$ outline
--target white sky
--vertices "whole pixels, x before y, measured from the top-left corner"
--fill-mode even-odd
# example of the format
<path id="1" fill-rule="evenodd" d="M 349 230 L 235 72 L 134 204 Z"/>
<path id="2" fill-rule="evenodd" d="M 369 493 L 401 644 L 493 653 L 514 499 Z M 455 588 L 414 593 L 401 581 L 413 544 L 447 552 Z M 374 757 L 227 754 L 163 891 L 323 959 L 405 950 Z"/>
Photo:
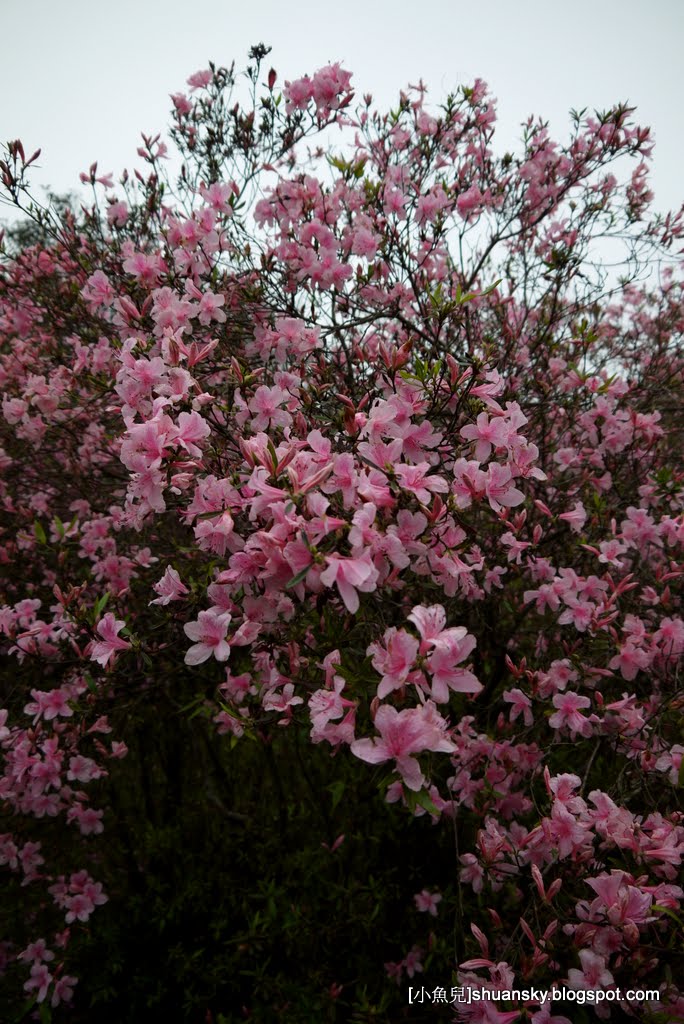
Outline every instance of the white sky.
<path id="1" fill-rule="evenodd" d="M 78 189 L 78 174 L 97 158 L 100 171 L 115 173 L 140 163 L 135 153 L 141 134 L 164 130 L 169 122 L 170 92 L 185 91 L 185 78 L 210 60 L 245 67 L 249 46 L 260 41 L 274 47 L 265 64 L 277 68 L 280 84 L 338 60 L 351 72 L 358 96 L 370 91 L 383 110 L 395 101 L 400 88 L 422 76 L 435 103 L 456 86 L 484 77 L 498 100 L 500 150 L 513 147 L 520 122 L 533 112 L 549 119 L 553 137 L 566 138 L 569 108 L 606 108 L 623 99 L 638 107 L 639 121 L 654 129 L 656 144 L 652 186 L 660 210 L 679 206 L 684 196 L 681 168 L 684 164 L 684 58 L 684 0 L 494 0 L 422 0 L 339 0 L 325 3 L 309 0 L 51 0 L 0 0 L 0 143 L 19 136 L 28 152 L 42 146 L 41 168 L 31 179 L 61 192 Z M 7 207 L 0 207 L 0 219 L 9 217 Z"/>

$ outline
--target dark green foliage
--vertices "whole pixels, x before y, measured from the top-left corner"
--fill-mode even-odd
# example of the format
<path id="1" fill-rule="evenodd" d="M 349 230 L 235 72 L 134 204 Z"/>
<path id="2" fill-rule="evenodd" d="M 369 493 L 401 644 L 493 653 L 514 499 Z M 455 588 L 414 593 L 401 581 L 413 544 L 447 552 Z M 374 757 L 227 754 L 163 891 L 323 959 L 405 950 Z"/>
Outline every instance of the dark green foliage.
<path id="1" fill-rule="evenodd" d="M 72 926 L 69 969 L 80 977 L 74 1009 L 66 1011 L 72 1024 L 137 1024 L 141 1021 L 196 1022 L 268 1021 L 311 1022 L 426 1020 L 428 1007 L 408 1007 L 407 984 L 421 984 L 419 975 L 399 987 L 387 977 L 384 962 L 401 960 L 416 942 L 422 943 L 431 986 L 450 986 L 453 953 L 437 948 L 427 957 L 431 918 L 416 911 L 412 895 L 426 886 L 448 889 L 456 865 L 451 824 L 432 825 L 428 816 L 415 819 L 407 830 L 406 809 L 385 804 L 378 787 L 383 771 L 372 772 L 346 750 L 331 758 L 329 747 L 312 748 L 306 735 L 271 729 L 272 740 L 218 737 L 202 715 L 178 714 L 150 703 L 136 705 L 127 724 L 128 757 L 111 765 L 110 779 L 100 783 L 106 828 L 104 835 L 83 840 L 74 829 L 73 846 L 93 851 L 92 867 L 110 897 L 91 924 Z M 17 935 L 17 889 L 3 906 L 2 917 L 15 919 L 9 932 Z M 329 850 L 340 834 L 346 837 L 336 851 Z M 339 996 L 330 995 L 332 985 L 342 985 Z"/>

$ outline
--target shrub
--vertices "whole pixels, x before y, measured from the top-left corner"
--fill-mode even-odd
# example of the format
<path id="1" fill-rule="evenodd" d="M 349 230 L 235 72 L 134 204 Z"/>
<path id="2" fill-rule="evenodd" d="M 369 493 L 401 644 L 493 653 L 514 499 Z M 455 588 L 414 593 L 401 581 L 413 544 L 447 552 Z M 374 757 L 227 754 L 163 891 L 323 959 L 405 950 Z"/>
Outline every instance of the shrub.
<path id="1" fill-rule="evenodd" d="M 480 80 L 431 109 L 421 82 L 384 115 L 355 100 L 349 73 L 336 63 L 279 88 L 259 45 L 244 75 L 211 64 L 174 97 L 170 140 L 180 173 L 166 173 L 167 142 L 143 135 L 142 169 L 118 179 L 90 167 L 91 206 L 41 206 L 29 193 L 30 158 L 14 140 L 0 165 L 5 193 L 33 222 L 6 236 L 0 283 L 1 476 L 3 691 L 0 861 L 9 879 L 6 1008 L 47 1018 L 73 1000 L 68 1019 L 141 1020 L 149 1009 L 180 1020 L 423 1020 L 446 1002 L 460 1021 L 567 1021 L 540 993 L 556 984 L 572 990 L 565 1009 L 581 1021 L 585 989 L 601 992 L 598 1015 L 656 1021 L 683 1019 L 675 966 L 681 959 L 682 747 L 682 286 L 678 260 L 683 215 L 653 216 L 647 178 L 651 141 L 625 105 L 597 114 L 572 113 L 569 141 L 555 143 L 541 120 L 525 123 L 518 153 L 496 154 L 494 103 Z M 490 990 L 489 1002 L 458 999 L 467 988 Z M 530 998 L 502 998 L 502 991 L 535 988 Z"/>

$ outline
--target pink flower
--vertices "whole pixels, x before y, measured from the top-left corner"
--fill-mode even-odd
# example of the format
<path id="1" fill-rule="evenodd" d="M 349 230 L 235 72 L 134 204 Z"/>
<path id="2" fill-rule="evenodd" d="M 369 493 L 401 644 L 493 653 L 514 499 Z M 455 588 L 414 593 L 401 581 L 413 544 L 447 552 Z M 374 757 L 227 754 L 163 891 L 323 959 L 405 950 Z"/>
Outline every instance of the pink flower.
<path id="1" fill-rule="evenodd" d="M 357 613 L 360 603 L 357 591 L 370 592 L 376 588 L 378 572 L 369 558 L 343 558 L 337 555 L 326 556 L 328 567 L 321 573 L 320 580 L 325 586 L 332 587 L 335 583 L 349 613 Z"/>
<path id="2" fill-rule="evenodd" d="M 286 101 L 286 113 L 291 114 L 294 110 L 305 109 L 310 101 L 313 97 L 313 87 L 311 79 L 307 76 L 292 82 L 286 81 L 284 85 L 283 91 Z"/>
<path id="3" fill-rule="evenodd" d="M 126 222 L 128 218 L 128 207 L 126 203 L 122 201 L 118 201 L 110 204 L 107 211 L 107 221 L 110 226 L 122 227 Z"/>
<path id="4" fill-rule="evenodd" d="M 107 306 L 115 298 L 115 293 L 107 276 L 100 270 L 96 270 L 88 279 L 85 286 L 82 290 L 82 294 L 88 305 L 93 311 L 103 306 Z"/>
<path id="5" fill-rule="evenodd" d="M 418 653 L 418 641 L 403 630 L 398 630 L 394 627 L 390 627 L 383 636 L 383 644 L 371 644 L 367 650 L 367 655 L 373 655 L 372 663 L 374 668 L 383 675 L 377 691 L 378 698 L 383 699 L 392 691 L 404 685 L 412 669 Z"/>
<path id="6" fill-rule="evenodd" d="M 78 979 L 72 976 L 67 975 L 63 975 L 55 981 L 53 992 L 50 1003 L 53 1008 L 57 1007 L 62 1002 L 69 1002 L 73 995 L 73 988 L 78 983 Z"/>
<path id="7" fill-rule="evenodd" d="M 67 811 L 67 820 L 70 824 L 75 821 L 78 825 L 82 835 L 99 834 L 103 832 L 104 828 L 101 820 L 103 816 L 103 811 L 92 808 L 84 808 L 79 803 Z"/>
<path id="8" fill-rule="evenodd" d="M 630 923 L 637 924 L 646 923 L 655 919 L 650 912 L 653 902 L 653 895 L 649 892 L 645 892 L 634 885 L 627 883 L 634 880 L 623 871 L 614 870 L 609 874 L 604 874 L 586 880 L 599 897 L 594 903 L 602 907 L 612 925 L 620 927 Z"/>
<path id="9" fill-rule="evenodd" d="M 588 949 L 582 949 L 579 954 L 582 970 L 572 969 L 568 972 L 568 982 L 574 989 L 588 989 L 595 990 L 605 988 L 615 983 L 611 973 L 607 970 L 604 958 Z"/>
<path id="10" fill-rule="evenodd" d="M 279 711 L 284 713 L 286 717 L 280 720 L 279 724 L 286 724 L 291 716 L 291 709 L 292 707 L 303 703 L 303 698 L 294 695 L 294 683 L 286 683 L 281 690 L 273 689 L 266 692 L 262 698 L 262 706 L 265 711 Z"/>
<path id="11" fill-rule="evenodd" d="M 678 782 L 682 764 L 684 757 L 684 746 L 675 743 L 670 750 L 660 756 L 656 762 L 656 769 L 659 771 L 670 771 L 669 778 L 672 784 L 676 786 Z"/>
<path id="12" fill-rule="evenodd" d="M 212 80 L 213 75 L 211 69 L 204 69 L 194 73 L 187 78 L 187 83 L 191 88 L 192 91 L 199 89 L 206 88 Z"/>
<path id="13" fill-rule="evenodd" d="M 67 777 L 68 781 L 77 781 L 85 783 L 100 778 L 104 773 L 102 769 L 91 758 L 80 755 L 76 755 L 69 758 L 69 766 Z"/>
<path id="14" fill-rule="evenodd" d="M 476 185 L 472 185 L 469 189 L 461 193 L 458 197 L 456 204 L 459 213 L 466 221 L 481 205 L 484 197 L 480 190 Z"/>
<path id="15" fill-rule="evenodd" d="M 148 603 L 152 605 L 167 605 L 172 601 L 177 600 L 189 593 L 188 588 L 183 584 L 177 571 L 171 567 L 167 567 L 164 575 L 158 582 L 153 585 L 153 589 L 160 596 Z"/>
<path id="16" fill-rule="evenodd" d="M 435 475 L 431 476 L 427 475 L 431 467 L 426 461 L 415 465 L 399 465 L 395 467 L 395 473 L 400 482 L 402 489 L 412 492 L 421 503 L 425 504 L 429 502 L 431 493 L 446 493 L 449 489 L 447 482 L 441 477 Z"/>
<path id="17" fill-rule="evenodd" d="M 65 918 L 67 924 L 71 923 L 76 920 L 86 923 L 95 908 L 95 904 L 89 896 L 84 893 L 78 893 L 74 895 L 67 897 L 65 901 L 65 908 L 67 911 Z"/>
<path id="18" fill-rule="evenodd" d="M 384 967 L 388 977 L 394 980 L 398 984 L 400 984 L 403 972 L 404 962 L 402 961 L 397 963 L 393 962 L 385 962 Z"/>
<path id="19" fill-rule="evenodd" d="M 31 696 L 35 699 L 34 703 L 27 704 L 24 709 L 25 713 L 35 715 L 34 722 L 38 721 L 41 716 L 48 722 L 58 717 L 73 717 L 73 711 L 68 702 L 72 696 L 67 687 L 47 691 L 31 690 Z"/>
<path id="20" fill-rule="evenodd" d="M 459 633 L 448 645 L 436 647 L 427 662 L 427 669 L 431 676 L 431 696 L 439 703 L 446 703 L 449 699 L 449 689 L 455 692 L 477 694 L 483 689 L 482 685 L 471 671 L 456 667 L 474 648 L 476 644 L 475 638 L 468 634 L 465 627 L 455 627 L 450 633 Z"/>
<path id="21" fill-rule="evenodd" d="M 618 556 L 627 550 L 626 546 L 616 539 L 610 539 L 612 540 L 600 542 L 598 560 L 602 563 L 616 566 L 618 568 L 622 567 L 623 563 Z"/>
<path id="22" fill-rule="evenodd" d="M 595 610 L 594 604 L 590 602 L 580 600 L 569 594 L 565 599 L 567 606 L 558 619 L 559 624 L 573 624 L 579 632 L 585 632 L 591 624 L 593 614 Z"/>
<path id="23" fill-rule="evenodd" d="M 639 671 L 648 667 L 651 659 L 648 653 L 644 650 L 635 646 L 631 643 L 627 642 L 620 649 L 618 654 L 612 658 L 607 668 L 614 670 L 619 669 L 623 678 L 629 681 L 633 680 Z"/>
<path id="24" fill-rule="evenodd" d="M 455 750 L 456 746 L 447 736 L 447 725 L 430 701 L 419 707 L 400 711 L 389 705 L 380 705 L 375 718 L 375 726 L 380 735 L 380 740 L 366 738 L 354 741 L 351 745 L 352 754 L 372 764 L 379 764 L 393 759 L 406 785 L 414 791 L 420 790 L 425 781 L 418 763 L 412 755 L 428 750 L 449 753 Z"/>
<path id="25" fill-rule="evenodd" d="M 512 484 L 512 472 L 507 466 L 503 466 L 498 463 L 492 463 L 487 467 L 486 492 L 490 505 L 495 512 L 501 512 L 504 507 L 508 508 L 517 506 L 524 501 L 524 494 Z"/>
<path id="26" fill-rule="evenodd" d="M 230 654 L 230 646 L 226 640 L 226 636 L 231 617 L 229 612 L 218 613 L 212 610 L 199 611 L 198 620 L 185 624 L 184 631 L 191 640 L 196 641 L 194 645 L 187 650 L 185 657 L 185 663 L 189 665 L 196 665 L 202 663 L 213 655 L 217 661 L 226 661 Z"/>
<path id="27" fill-rule="evenodd" d="M 102 640 L 92 642 L 90 649 L 90 658 L 105 667 L 116 652 L 131 649 L 131 644 L 127 641 L 118 637 L 119 632 L 125 627 L 125 620 L 116 620 L 114 614 L 109 612 L 97 624 L 96 629 Z"/>
<path id="28" fill-rule="evenodd" d="M 324 739 L 328 739 L 331 731 L 326 728 L 331 720 L 340 719 L 347 709 L 355 707 L 354 702 L 343 697 L 342 692 L 345 686 L 345 681 L 342 676 L 334 675 L 332 688 L 319 689 L 313 693 L 309 699 L 308 703 L 312 725 L 311 736 L 312 742 L 319 742 Z"/>
<path id="29" fill-rule="evenodd" d="M 463 509 L 471 508 L 473 501 L 479 501 L 484 498 L 486 485 L 486 473 L 479 468 L 480 464 L 473 460 L 457 459 L 454 465 L 454 482 L 452 487 L 458 508 Z"/>
<path id="30" fill-rule="evenodd" d="M 204 292 L 200 301 L 198 313 L 199 323 L 207 327 L 212 320 L 218 323 L 224 323 L 226 320 L 226 315 L 222 309 L 225 303 L 225 295 L 217 295 L 211 292 Z"/>
<path id="31" fill-rule="evenodd" d="M 177 434 L 175 439 L 176 443 L 186 450 L 191 457 L 197 458 L 201 457 L 202 452 L 197 443 L 202 441 L 211 433 L 209 424 L 195 411 L 188 413 L 183 411 L 179 416 L 178 421 Z"/>
<path id="32" fill-rule="evenodd" d="M 684 622 L 679 618 L 674 618 L 666 617 L 661 620 L 658 630 L 655 632 L 653 637 L 654 643 L 658 644 L 662 655 L 674 660 L 684 654 Z"/>
<path id="33" fill-rule="evenodd" d="M 555 801 L 550 819 L 545 819 L 545 830 L 554 845 L 557 845 L 560 857 L 564 858 L 570 856 L 574 850 L 582 848 L 591 837 L 587 826 L 582 825 L 562 804 Z"/>
<path id="34" fill-rule="evenodd" d="M 438 892 L 432 893 L 424 888 L 421 892 L 414 895 L 414 900 L 419 911 L 428 913 L 435 918 L 438 912 L 437 907 L 438 903 L 442 901 L 442 895 Z"/>
<path id="35" fill-rule="evenodd" d="M 18 955 L 18 959 L 24 962 L 33 961 L 50 961 L 54 960 L 54 953 L 47 949 L 45 940 L 41 938 L 30 944 Z"/>
<path id="36" fill-rule="evenodd" d="M 461 437 L 467 440 L 475 441 L 474 455 L 476 460 L 484 463 L 489 457 L 493 448 L 505 446 L 508 433 L 504 419 L 499 415 L 490 420 L 486 412 L 482 412 L 478 416 L 475 424 L 466 425 L 460 430 Z"/>
<path id="37" fill-rule="evenodd" d="M 416 972 L 423 973 L 423 966 L 421 961 L 422 951 L 419 947 L 414 946 L 404 959 L 404 967 L 409 978 L 413 977 Z"/>
<path id="38" fill-rule="evenodd" d="M 36 991 L 36 1000 L 39 1004 L 45 1000 L 49 986 L 52 980 L 52 976 L 44 963 L 34 962 L 31 967 L 30 978 L 24 985 L 24 990 L 28 992 Z"/>
<path id="39" fill-rule="evenodd" d="M 482 892 L 484 881 L 484 871 L 477 858 L 474 854 L 468 853 L 460 856 L 459 860 L 463 866 L 460 870 L 459 875 L 459 880 L 467 884 L 471 884 L 474 892 L 478 893 Z"/>
<path id="40" fill-rule="evenodd" d="M 471 672 L 456 667 L 474 648 L 476 644 L 475 638 L 468 633 L 466 627 L 454 627 L 446 628 L 446 614 L 442 605 L 429 606 L 415 606 L 407 618 L 415 624 L 422 638 L 419 653 L 425 655 L 432 647 L 432 652 L 426 664 L 427 670 L 432 675 L 431 694 L 433 699 L 439 703 L 446 703 L 449 698 L 449 689 L 458 692 L 478 693 L 483 687 Z"/>
<path id="41" fill-rule="evenodd" d="M 581 709 L 588 708 L 591 703 L 590 699 L 571 691 L 555 695 L 552 699 L 553 706 L 558 709 L 549 719 L 549 725 L 555 729 L 567 728 L 573 738 L 577 733 L 586 737 L 591 735 L 592 731 L 591 723 L 581 714 Z"/>
<path id="42" fill-rule="evenodd" d="M 466 634 L 463 627 L 446 628 L 446 612 L 441 604 L 429 606 L 414 606 L 407 618 L 415 625 L 422 639 L 419 653 L 424 654 L 432 647 L 449 647 L 463 638 Z"/>
<path id="43" fill-rule="evenodd" d="M 249 409 L 254 415 L 251 425 L 254 431 L 260 431 L 275 427 L 288 427 L 292 421 L 291 414 L 279 407 L 289 399 L 287 394 L 280 386 L 270 387 L 263 385 L 256 389 L 254 397 L 249 401 Z"/>
<path id="44" fill-rule="evenodd" d="M 340 63 L 335 63 L 324 67 L 316 71 L 311 82 L 311 93 L 319 113 L 326 115 L 331 111 L 339 108 L 344 97 L 351 95 L 350 86 L 352 74 L 341 67 Z"/>
<path id="45" fill-rule="evenodd" d="M 123 262 L 123 269 L 128 273 L 136 277 L 144 284 L 149 286 L 153 286 L 157 283 L 160 273 L 165 269 L 165 265 L 160 257 L 156 255 L 150 255 L 140 252 L 134 252 Z"/>
<path id="46" fill-rule="evenodd" d="M 230 201 L 233 191 L 232 185 L 227 183 L 214 182 L 208 187 L 204 184 L 200 184 L 200 193 L 204 201 L 210 208 L 216 212 L 228 215 L 232 215 L 233 211 Z"/>
<path id="47" fill-rule="evenodd" d="M 510 722 L 514 722 L 522 713 L 525 726 L 530 726 L 534 723 L 531 701 L 518 687 L 504 692 L 503 699 L 512 705 L 509 717 Z"/>
<path id="48" fill-rule="evenodd" d="M 575 503 L 574 509 L 560 514 L 558 518 L 569 523 L 572 530 L 577 533 L 581 532 L 587 518 L 587 514 L 581 501 Z"/>

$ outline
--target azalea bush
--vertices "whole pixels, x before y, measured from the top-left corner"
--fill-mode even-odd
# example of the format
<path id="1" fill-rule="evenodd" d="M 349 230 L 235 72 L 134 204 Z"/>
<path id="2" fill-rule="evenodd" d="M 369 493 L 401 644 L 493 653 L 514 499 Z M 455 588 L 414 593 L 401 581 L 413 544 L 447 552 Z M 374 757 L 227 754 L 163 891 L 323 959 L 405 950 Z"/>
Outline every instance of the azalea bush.
<path id="1" fill-rule="evenodd" d="M 0 164 L 3 195 L 31 220 L 5 235 L 0 280 L 0 560 L 2 869 L 6 877 L 5 1004 L 18 1018 L 141 1020 L 146 1006 L 185 1020 L 457 1020 L 551 1024 L 594 1019 L 576 1005 L 494 997 L 512 989 L 600 991 L 599 1017 L 657 1022 L 684 1019 L 681 918 L 683 687 L 682 237 L 684 214 L 654 214 L 647 180 L 652 141 L 629 107 L 572 114 L 566 141 L 553 141 L 544 122 L 530 117 L 513 154 L 497 150 L 495 103 L 481 80 L 432 105 L 421 81 L 384 114 L 353 92 L 351 74 L 337 63 L 282 85 L 257 46 L 244 73 L 211 64 L 174 96 L 169 137 L 144 136 L 135 173 L 83 172 L 93 198 L 78 208 L 40 203 L 30 193 L 30 169 L 40 156 L 11 141 Z M 488 989 L 493 999 L 466 1003 L 451 992 Z"/>

